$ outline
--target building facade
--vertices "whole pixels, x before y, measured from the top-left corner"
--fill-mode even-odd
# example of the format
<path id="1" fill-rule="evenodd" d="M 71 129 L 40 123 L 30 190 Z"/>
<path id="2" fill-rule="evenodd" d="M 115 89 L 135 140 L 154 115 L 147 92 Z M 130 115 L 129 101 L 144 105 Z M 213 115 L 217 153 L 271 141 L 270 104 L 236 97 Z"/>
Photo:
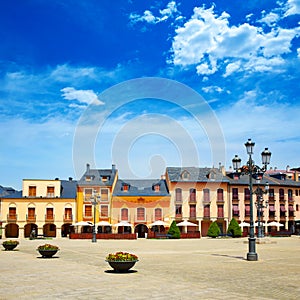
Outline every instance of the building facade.
<path id="1" fill-rule="evenodd" d="M 42 235 L 48 237 L 66 236 L 70 231 L 70 227 L 73 221 L 76 210 L 76 186 L 77 182 L 69 178 L 69 180 L 58 180 L 24 179 L 22 191 L 5 196 L 1 198 L 1 215 L 2 225 L 6 237 L 30 237 L 31 234 Z"/>

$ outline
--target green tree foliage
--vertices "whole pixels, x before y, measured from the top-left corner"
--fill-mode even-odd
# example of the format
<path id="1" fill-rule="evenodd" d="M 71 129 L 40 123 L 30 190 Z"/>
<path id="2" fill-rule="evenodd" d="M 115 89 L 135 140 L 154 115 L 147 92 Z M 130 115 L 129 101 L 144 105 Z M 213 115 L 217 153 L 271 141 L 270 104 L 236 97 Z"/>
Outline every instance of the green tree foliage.
<path id="1" fill-rule="evenodd" d="M 227 234 L 231 234 L 234 237 L 240 237 L 242 236 L 242 232 L 241 228 L 235 218 L 231 218 L 233 219 L 231 220 L 227 230 Z"/>
<path id="2" fill-rule="evenodd" d="M 171 225 L 168 231 L 168 234 L 172 236 L 171 238 L 178 239 L 180 238 L 180 230 L 177 225 L 176 222 L 177 221 L 173 221 L 171 224 Z"/>
<path id="3" fill-rule="evenodd" d="M 221 231 L 216 221 L 212 223 L 211 223 L 207 233 L 207 236 L 214 238 L 218 236 L 220 236 L 218 235 L 222 232 Z"/>

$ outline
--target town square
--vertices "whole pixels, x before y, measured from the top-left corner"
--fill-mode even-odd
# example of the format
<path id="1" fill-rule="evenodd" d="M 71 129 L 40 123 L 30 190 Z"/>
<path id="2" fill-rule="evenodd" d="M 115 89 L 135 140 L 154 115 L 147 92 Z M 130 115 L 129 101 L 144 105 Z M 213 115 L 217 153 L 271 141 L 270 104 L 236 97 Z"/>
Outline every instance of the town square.
<path id="1" fill-rule="evenodd" d="M 20 243 L 14 251 L 0 251 L 1 274 L 0 281 L 1 299 L 146 299 L 288 299 L 299 299 L 300 236 L 266 238 L 264 243 L 257 244 L 257 250 L 260 261 L 252 262 L 246 260 L 247 244 L 247 238 L 219 238 L 185 239 L 173 240 L 169 239 L 99 240 L 94 244 L 89 240 L 72 240 L 61 238 L 56 238 L 52 240 L 39 240 L 19 239 Z M 108 253 L 112 253 L 117 251 L 127 251 L 137 255 L 139 260 L 129 273 L 114 273 L 105 260 Z M 35 249 L 45 242 L 58 245 L 60 250 L 53 258 L 43 259 Z"/>

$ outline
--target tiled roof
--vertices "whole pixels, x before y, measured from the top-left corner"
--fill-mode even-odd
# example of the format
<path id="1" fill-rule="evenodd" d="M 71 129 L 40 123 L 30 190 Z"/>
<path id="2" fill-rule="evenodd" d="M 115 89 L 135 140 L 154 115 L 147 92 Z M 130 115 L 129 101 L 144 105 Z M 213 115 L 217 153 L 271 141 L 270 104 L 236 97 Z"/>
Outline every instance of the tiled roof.
<path id="1" fill-rule="evenodd" d="M 274 185 L 300 187 L 300 181 L 295 181 L 287 179 L 285 180 L 281 180 L 265 174 L 261 180 L 257 180 L 253 179 L 253 185 L 264 185 L 268 182 L 269 185 Z M 240 175 L 238 179 L 234 179 L 232 178 L 232 174 L 228 174 L 229 183 L 232 185 L 249 185 L 249 175 Z"/>
<path id="2" fill-rule="evenodd" d="M 165 180 L 159 179 L 136 180 L 124 179 L 126 180 L 118 180 L 115 187 L 113 194 L 115 196 L 169 196 L 169 192 Z M 159 185 L 159 191 L 155 191 L 154 185 Z M 128 185 L 128 190 L 124 190 L 124 186 Z"/>
<path id="3" fill-rule="evenodd" d="M 166 172 L 171 182 L 227 182 L 229 181 L 227 177 L 223 175 L 221 171 L 217 168 L 208 168 L 188 167 L 167 167 Z"/>
<path id="4" fill-rule="evenodd" d="M 115 169 L 90 169 L 88 165 L 87 169 L 81 178 L 78 182 L 79 187 L 80 186 L 91 186 L 95 185 L 102 186 L 112 186 L 115 179 L 116 173 L 117 175 L 117 170 Z M 101 179 L 106 176 L 106 180 Z M 86 180 L 87 177 L 89 177 L 89 181 Z"/>

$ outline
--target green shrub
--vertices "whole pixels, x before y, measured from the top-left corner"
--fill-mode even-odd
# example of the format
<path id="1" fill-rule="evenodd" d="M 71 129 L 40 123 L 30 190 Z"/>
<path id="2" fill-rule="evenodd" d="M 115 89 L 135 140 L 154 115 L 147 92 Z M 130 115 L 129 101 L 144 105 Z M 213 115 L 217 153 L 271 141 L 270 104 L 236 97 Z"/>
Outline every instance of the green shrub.
<path id="1" fill-rule="evenodd" d="M 177 221 L 173 221 L 171 224 L 171 225 L 168 231 L 168 234 L 172 236 L 169 238 L 179 239 L 180 237 L 180 230 L 177 225 L 176 222 Z"/>
<path id="2" fill-rule="evenodd" d="M 216 221 L 212 223 L 211 223 L 207 233 L 207 237 L 208 236 L 213 238 L 218 237 L 221 232 L 221 231 Z"/>
<path id="3" fill-rule="evenodd" d="M 241 228 L 235 218 L 231 218 L 233 219 L 231 220 L 227 230 L 227 234 L 231 234 L 233 238 L 234 237 L 240 237 L 242 236 L 242 232 Z"/>

